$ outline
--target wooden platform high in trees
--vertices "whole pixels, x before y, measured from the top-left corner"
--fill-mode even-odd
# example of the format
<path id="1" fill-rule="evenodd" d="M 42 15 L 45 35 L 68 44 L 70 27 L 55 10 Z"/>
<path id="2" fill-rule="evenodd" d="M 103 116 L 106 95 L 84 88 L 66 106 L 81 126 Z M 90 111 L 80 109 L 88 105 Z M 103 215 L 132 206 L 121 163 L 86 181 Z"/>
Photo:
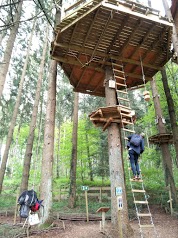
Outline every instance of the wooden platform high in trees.
<path id="1" fill-rule="evenodd" d="M 103 130 L 107 129 L 107 128 L 112 122 L 122 125 L 121 120 L 124 121 L 125 125 L 130 124 L 132 124 L 132 114 L 131 110 L 128 110 L 128 109 L 121 106 L 111 106 L 109 107 L 104 107 L 100 108 L 93 112 L 89 115 L 90 119 L 95 126 L 104 128 L 103 129 Z M 121 115 L 122 112 L 122 117 Z"/>
<path id="2" fill-rule="evenodd" d="M 74 88 L 74 91 L 100 96 L 105 96 L 105 92 L 103 83 L 105 76 L 105 67 L 110 66 L 112 61 L 118 64 L 122 61 L 126 75 L 127 83 L 129 88 L 138 86 L 143 84 L 140 58 L 142 59 L 146 82 L 150 80 L 170 58 L 171 37 L 172 31 L 172 24 L 165 18 L 161 17 L 158 11 L 146 6 L 127 0 L 90 0 L 88 1 L 80 1 L 70 7 L 65 11 L 66 15 L 56 29 L 56 38 L 51 47 L 51 54 L 52 58 L 58 61 Z"/>
<path id="3" fill-rule="evenodd" d="M 150 137 L 149 138 L 149 142 L 153 144 L 169 143 L 173 143 L 173 135 L 168 133 L 164 133 L 160 134 L 154 135 Z"/>

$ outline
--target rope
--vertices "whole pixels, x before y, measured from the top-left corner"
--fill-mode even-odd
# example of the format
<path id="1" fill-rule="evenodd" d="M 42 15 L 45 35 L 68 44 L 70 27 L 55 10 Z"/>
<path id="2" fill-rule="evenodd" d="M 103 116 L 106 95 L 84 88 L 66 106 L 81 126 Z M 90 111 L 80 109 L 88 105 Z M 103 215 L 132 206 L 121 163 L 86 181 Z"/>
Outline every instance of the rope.
<path id="1" fill-rule="evenodd" d="M 144 73 L 143 64 L 141 54 L 139 52 L 141 65 L 142 74 L 142 78 L 144 85 L 145 91 L 146 89 L 145 77 Z"/>

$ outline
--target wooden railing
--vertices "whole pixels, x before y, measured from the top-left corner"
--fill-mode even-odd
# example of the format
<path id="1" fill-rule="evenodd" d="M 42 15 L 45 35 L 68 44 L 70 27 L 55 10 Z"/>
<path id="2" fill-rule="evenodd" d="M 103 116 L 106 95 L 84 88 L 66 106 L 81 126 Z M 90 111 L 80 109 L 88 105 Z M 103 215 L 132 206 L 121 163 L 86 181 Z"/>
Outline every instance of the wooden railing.
<path id="1" fill-rule="evenodd" d="M 71 15 L 72 15 L 82 7 L 84 7 L 90 4 L 96 0 L 81 0 L 77 1 L 70 6 L 64 5 L 63 4 L 62 13 L 62 19 Z M 153 8 L 148 6 L 141 2 L 140 3 L 133 0 L 114 0 L 119 3 L 118 4 L 118 5 L 121 4 L 125 5 L 129 7 L 132 7 L 133 4 L 137 6 L 139 8 L 143 10 L 147 9 L 149 13 L 150 13 L 157 16 L 161 17 L 160 14 L 160 10 L 154 9 Z M 97 0 L 97 2 L 101 2 L 98 0 Z M 109 2 L 109 0 L 106 1 Z M 101 1 L 102 3 L 102 0 Z"/>
<path id="2" fill-rule="evenodd" d="M 101 203 L 103 198 L 110 199 L 110 187 L 89 187 L 89 189 L 87 193 L 88 195 L 88 197 L 92 197 L 98 199 L 99 203 L 100 201 Z M 64 200 L 62 199 L 67 199 L 69 194 L 69 186 L 60 186 L 59 191 L 59 193 L 53 198 L 59 201 Z M 84 196 L 84 193 L 81 189 L 80 191 L 80 186 L 77 190 L 77 195 L 79 198 Z"/>

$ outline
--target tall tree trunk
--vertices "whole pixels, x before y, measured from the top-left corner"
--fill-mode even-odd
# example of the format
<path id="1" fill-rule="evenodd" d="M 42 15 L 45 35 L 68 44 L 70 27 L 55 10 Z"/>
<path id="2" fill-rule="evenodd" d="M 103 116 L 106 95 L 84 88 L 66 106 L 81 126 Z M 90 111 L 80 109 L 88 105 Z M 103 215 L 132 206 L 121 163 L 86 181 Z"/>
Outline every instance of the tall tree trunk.
<path id="1" fill-rule="evenodd" d="M 44 201 L 44 213 L 41 223 L 45 223 L 48 221 L 50 213 L 52 206 L 52 180 L 53 174 L 54 152 L 54 140 L 55 120 L 56 98 L 56 88 L 57 66 L 57 61 L 51 59 L 50 64 L 49 80 L 48 87 L 48 94 L 47 105 L 45 123 L 44 140 L 43 149 L 42 162 L 41 175 L 40 192 L 40 196 Z M 55 21 L 57 25 L 60 21 L 61 17 L 61 10 L 60 8 L 56 8 L 56 12 Z"/>
<path id="2" fill-rule="evenodd" d="M 128 215 L 128 209 L 127 205 L 126 192 L 124 174 L 123 162 L 122 153 L 122 149 L 120 133 L 118 124 L 116 123 L 111 123 L 111 124 L 108 128 L 108 138 L 109 160 L 110 173 L 111 189 L 111 219 L 112 223 L 116 228 L 118 224 L 118 212 L 117 199 L 115 195 L 115 190 L 118 186 L 122 188 L 123 208 L 121 211 L 122 230 L 123 230 L 124 237 L 128 237 L 129 232 L 131 232 L 131 228 L 129 224 Z M 105 73 L 105 77 L 106 81 L 105 85 L 106 105 L 107 106 L 112 106 L 116 105 L 116 94 L 115 89 L 109 88 L 109 80 L 113 80 L 113 73 L 111 69 L 112 68 L 107 67 Z M 121 232 L 119 226 L 118 228 L 119 232 Z"/>
<path id="3" fill-rule="evenodd" d="M 165 178 L 165 182 L 166 186 L 170 185 L 171 190 L 175 204 L 177 201 L 176 189 L 173 175 L 172 166 L 172 161 L 170 153 L 168 146 L 168 143 L 167 143 L 163 142 L 165 143 L 160 143 L 160 147 L 162 152 L 163 164 Z M 158 124 L 157 125 L 159 133 L 162 134 L 166 133 L 165 125 L 164 125 L 162 113 L 160 104 L 159 97 L 156 85 L 155 79 L 153 77 L 153 80 L 151 82 L 151 86 L 153 95 L 153 99 L 154 103 L 156 116 L 158 120 Z"/>
<path id="4" fill-rule="evenodd" d="M 20 0 L 18 6 L 16 14 L 14 18 L 14 24 L 11 28 L 9 37 L 7 43 L 4 55 L 4 58 L 2 60 L 3 64 L 0 65 L 0 99 L 1 99 L 4 86 L 10 62 L 11 57 L 14 44 L 16 36 L 18 31 L 20 18 L 21 18 L 22 8 L 23 0 Z"/>
<path id="5" fill-rule="evenodd" d="M 43 75 L 45 63 L 45 59 L 47 51 L 48 43 L 48 31 L 49 33 L 48 26 L 47 25 L 46 36 L 45 41 L 43 47 L 43 51 L 41 60 L 39 73 L 36 90 L 35 99 L 33 109 L 32 116 L 30 124 L 29 133 L 27 141 L 26 150 L 24 159 L 23 172 L 21 185 L 20 190 L 22 192 L 28 189 L 28 183 L 30 171 L 31 161 L 33 147 L 34 135 L 35 130 L 36 126 L 38 110 L 38 107 L 40 99 L 40 95 L 43 79 Z"/>
<path id="6" fill-rule="evenodd" d="M 176 164 L 178 168 L 178 127 L 176 117 L 174 102 L 172 97 L 168 83 L 168 81 L 166 71 L 164 66 L 161 71 L 162 76 L 162 80 L 165 93 L 167 101 L 169 114 L 170 118 L 171 126 L 173 135 L 174 143 L 176 154 Z"/>
<path id="7" fill-rule="evenodd" d="M 92 164 L 92 160 L 90 154 L 90 149 L 89 145 L 88 132 L 86 127 L 85 129 L 85 134 L 87 151 L 87 155 L 89 167 L 89 171 L 90 181 L 93 181 L 93 175 Z"/>
<path id="8" fill-rule="evenodd" d="M 60 131 L 61 125 L 60 127 L 60 123 L 59 121 L 58 131 L 57 146 L 57 150 L 56 165 L 56 178 L 59 178 L 59 169 L 60 155 Z"/>
<path id="9" fill-rule="evenodd" d="M 51 60 L 50 65 L 49 79 L 48 90 L 48 94 L 47 105 L 45 123 L 44 142 L 43 149 L 42 162 L 41 177 L 40 192 L 40 196 L 44 201 L 44 207 L 45 207 L 44 211 L 43 220 L 42 222 L 44 223 L 48 220 L 52 204 L 52 177 L 53 167 L 54 141 L 54 137 L 55 119 L 56 97 L 56 85 L 57 67 L 57 63 L 55 60 Z"/>
<path id="10" fill-rule="evenodd" d="M 16 122 L 18 111 L 20 104 L 23 87 L 23 85 L 25 78 L 26 71 L 29 59 L 31 46 L 32 42 L 33 35 L 35 27 L 35 25 L 36 19 L 33 24 L 33 26 L 30 37 L 29 41 L 28 46 L 26 57 L 24 65 L 22 72 L 21 79 L 19 85 L 18 93 L 16 102 L 13 113 L 9 129 L 8 133 L 7 138 L 5 149 L 2 161 L 0 173 L 0 194 L 2 190 L 2 186 L 5 173 L 7 160 L 8 160 L 8 156 L 11 143 Z"/>
<path id="11" fill-rule="evenodd" d="M 176 63 L 178 63 L 178 32 L 177 34 L 175 23 L 173 22 L 173 27 L 172 40 L 174 52 L 175 52 L 177 57 L 176 59 Z M 173 17 L 172 16 L 171 11 L 168 4 L 167 0 L 162 0 L 166 15 L 170 20 L 171 21 L 173 21 Z"/>
<path id="12" fill-rule="evenodd" d="M 3 142 L 0 138 L 0 167 L 1 165 L 1 160 L 2 150 L 2 146 Z"/>
<path id="13" fill-rule="evenodd" d="M 74 208 L 75 207 L 76 197 L 76 179 L 77 161 L 77 139 L 78 121 L 78 115 L 79 97 L 79 93 L 75 92 L 74 95 L 74 108 L 73 121 L 73 125 L 72 142 L 72 154 L 71 159 L 70 176 L 70 184 L 69 199 L 68 204 L 70 208 Z"/>

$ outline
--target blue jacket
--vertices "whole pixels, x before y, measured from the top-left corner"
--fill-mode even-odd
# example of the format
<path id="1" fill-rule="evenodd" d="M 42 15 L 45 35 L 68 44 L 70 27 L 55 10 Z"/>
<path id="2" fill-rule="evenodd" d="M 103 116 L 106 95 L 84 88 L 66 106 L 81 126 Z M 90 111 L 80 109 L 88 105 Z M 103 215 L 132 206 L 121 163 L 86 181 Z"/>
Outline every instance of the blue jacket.
<path id="1" fill-rule="evenodd" d="M 141 138 L 140 145 L 138 146 L 134 146 L 134 145 L 130 143 L 130 140 L 132 136 L 131 134 L 129 137 L 128 135 L 128 142 L 127 146 L 128 150 L 129 148 L 133 150 L 139 155 L 142 153 L 143 153 L 144 149 L 144 140 L 142 136 L 139 137 Z"/>

